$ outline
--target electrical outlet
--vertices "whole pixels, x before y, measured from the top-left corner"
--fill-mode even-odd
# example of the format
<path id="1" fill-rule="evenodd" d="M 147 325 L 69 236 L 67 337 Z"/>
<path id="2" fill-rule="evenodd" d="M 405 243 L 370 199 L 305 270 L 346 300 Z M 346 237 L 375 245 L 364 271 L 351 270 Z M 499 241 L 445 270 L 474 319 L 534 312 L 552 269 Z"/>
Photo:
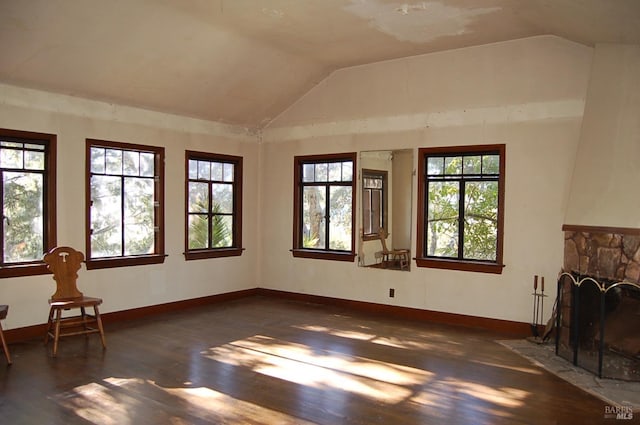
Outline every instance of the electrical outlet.
<path id="1" fill-rule="evenodd" d="M 390 288 L 389 291 L 389 297 L 393 298 L 394 296 L 395 298 L 395 290 L 394 288 Z"/>

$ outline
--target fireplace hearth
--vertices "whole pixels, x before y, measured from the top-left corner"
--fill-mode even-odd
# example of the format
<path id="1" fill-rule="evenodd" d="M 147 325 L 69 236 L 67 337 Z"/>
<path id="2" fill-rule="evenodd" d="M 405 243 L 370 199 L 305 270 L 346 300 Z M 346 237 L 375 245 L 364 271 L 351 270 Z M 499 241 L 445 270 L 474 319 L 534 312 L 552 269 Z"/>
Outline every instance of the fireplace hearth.
<path id="1" fill-rule="evenodd" d="M 605 378 L 612 378 L 631 381 L 640 381 L 640 232 L 636 229 L 619 229 L 595 228 L 577 229 L 573 226 L 565 226 L 565 240 L 564 270 L 558 280 L 556 327 L 556 353 L 574 364 Z"/>

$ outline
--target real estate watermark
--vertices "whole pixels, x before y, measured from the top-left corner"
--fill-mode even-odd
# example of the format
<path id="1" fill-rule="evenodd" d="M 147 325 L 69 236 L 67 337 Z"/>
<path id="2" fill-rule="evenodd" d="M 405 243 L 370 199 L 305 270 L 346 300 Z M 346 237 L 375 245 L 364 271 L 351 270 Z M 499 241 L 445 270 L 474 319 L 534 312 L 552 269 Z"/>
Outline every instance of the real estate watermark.
<path id="1" fill-rule="evenodd" d="M 630 420 L 634 419 L 633 418 L 633 410 L 632 406 L 622 405 L 623 406 L 604 405 L 604 419 Z"/>

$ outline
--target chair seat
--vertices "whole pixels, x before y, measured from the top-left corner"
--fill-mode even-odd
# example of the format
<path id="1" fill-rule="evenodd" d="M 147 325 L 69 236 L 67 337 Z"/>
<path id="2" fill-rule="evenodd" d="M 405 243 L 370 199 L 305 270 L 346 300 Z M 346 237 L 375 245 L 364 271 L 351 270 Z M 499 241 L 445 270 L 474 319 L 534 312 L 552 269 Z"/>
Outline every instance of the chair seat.
<path id="1" fill-rule="evenodd" d="M 59 308 L 66 309 L 100 305 L 104 301 L 100 298 L 88 297 L 82 296 L 84 297 L 66 299 L 60 300 L 61 299 L 54 300 L 49 298 L 49 305 L 53 308 Z"/>

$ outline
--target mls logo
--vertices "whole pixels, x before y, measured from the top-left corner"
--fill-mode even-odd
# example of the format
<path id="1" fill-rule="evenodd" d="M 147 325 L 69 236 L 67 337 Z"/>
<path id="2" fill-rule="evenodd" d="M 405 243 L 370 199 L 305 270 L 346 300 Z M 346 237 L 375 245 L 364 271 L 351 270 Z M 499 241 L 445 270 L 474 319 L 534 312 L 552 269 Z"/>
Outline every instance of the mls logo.
<path id="1" fill-rule="evenodd" d="M 605 406 L 604 416 L 605 418 L 621 420 L 633 420 L 633 408 L 630 406 Z"/>

